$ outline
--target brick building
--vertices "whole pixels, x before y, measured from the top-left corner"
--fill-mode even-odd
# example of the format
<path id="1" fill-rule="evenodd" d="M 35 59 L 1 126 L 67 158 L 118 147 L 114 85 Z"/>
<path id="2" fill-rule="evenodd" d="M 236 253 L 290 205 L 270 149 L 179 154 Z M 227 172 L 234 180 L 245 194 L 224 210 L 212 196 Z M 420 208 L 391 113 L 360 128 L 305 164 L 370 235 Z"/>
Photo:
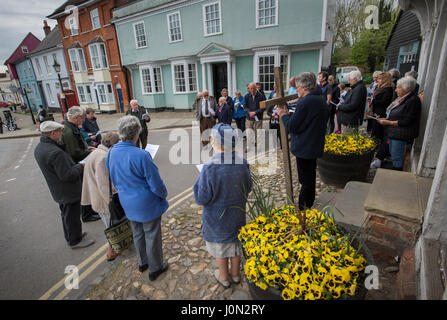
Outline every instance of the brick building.
<path id="1" fill-rule="evenodd" d="M 121 64 L 118 43 L 114 26 L 110 24 L 113 9 L 133 1 L 125 0 L 117 0 L 113 1 L 103 0 L 68 0 L 51 14 L 48 18 L 57 20 L 64 49 L 64 53 L 69 66 L 69 72 L 72 82 L 72 86 L 76 93 L 81 106 L 92 108 L 103 113 L 125 112 L 129 106 L 129 102 L 132 95 L 129 84 L 130 78 Z"/>

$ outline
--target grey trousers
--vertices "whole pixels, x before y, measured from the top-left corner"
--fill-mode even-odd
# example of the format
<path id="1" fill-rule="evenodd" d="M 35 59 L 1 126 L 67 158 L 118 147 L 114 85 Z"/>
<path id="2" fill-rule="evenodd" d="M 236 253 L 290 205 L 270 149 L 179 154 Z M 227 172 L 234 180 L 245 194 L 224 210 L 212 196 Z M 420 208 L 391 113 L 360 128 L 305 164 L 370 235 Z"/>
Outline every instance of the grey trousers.
<path id="1" fill-rule="evenodd" d="M 131 221 L 131 225 L 133 233 L 134 242 L 138 256 L 139 266 L 148 264 L 150 272 L 154 272 L 159 270 L 162 268 L 163 258 L 162 244 L 161 223 L 161 217 L 145 223 Z"/>

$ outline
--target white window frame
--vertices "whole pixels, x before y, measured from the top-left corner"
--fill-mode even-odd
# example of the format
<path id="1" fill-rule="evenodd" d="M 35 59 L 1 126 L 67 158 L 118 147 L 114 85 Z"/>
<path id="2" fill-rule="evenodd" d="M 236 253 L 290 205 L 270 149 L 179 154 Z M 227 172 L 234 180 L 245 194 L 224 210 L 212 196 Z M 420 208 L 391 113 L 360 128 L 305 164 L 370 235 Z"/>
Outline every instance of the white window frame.
<path id="1" fill-rule="evenodd" d="M 80 105 L 81 104 L 87 104 L 88 102 L 86 98 L 86 90 L 84 85 L 76 85 L 77 89 L 78 97 Z M 83 99 L 81 98 L 82 96 L 83 98 Z M 82 94 L 81 92 L 82 90 Z"/>
<path id="2" fill-rule="evenodd" d="M 98 97 L 100 105 L 106 105 L 115 104 L 114 94 L 113 91 L 113 87 L 112 83 L 99 83 L 95 85 L 98 92 Z M 104 89 L 104 93 L 106 102 L 102 102 L 100 87 L 103 87 Z M 108 91 L 108 86 L 110 86 L 112 91 L 110 94 Z"/>
<path id="3" fill-rule="evenodd" d="M 51 104 L 54 104 L 55 100 L 54 102 L 53 95 L 50 83 L 46 83 L 46 87 L 47 91 Z"/>
<path id="4" fill-rule="evenodd" d="M 43 59 L 48 76 L 49 75 L 53 74 L 51 72 L 50 66 L 48 61 L 48 57 L 47 56 L 43 56 Z"/>
<path id="5" fill-rule="evenodd" d="M 140 21 L 133 23 L 133 28 L 135 41 L 136 49 L 140 49 L 145 48 L 148 46 L 148 42 L 147 37 L 145 25 L 144 21 Z M 145 45 L 139 45 L 139 40 L 138 42 L 137 35 L 136 26 L 142 24 L 143 28 L 144 37 L 144 41 Z M 141 40 L 140 42 L 142 42 Z"/>
<path id="6" fill-rule="evenodd" d="M 96 8 L 90 11 L 90 15 L 92 26 L 92 30 L 100 29 L 101 27 L 101 22 L 100 20 L 98 8 Z M 97 18 L 99 26 L 95 27 L 94 19 Z M 97 13 L 96 14 L 96 15 L 93 14 Z"/>
<path id="7" fill-rule="evenodd" d="M 260 1 L 265 1 L 263 0 L 256 0 L 255 15 L 256 13 L 256 27 L 257 29 L 262 28 L 277 26 L 278 26 L 279 23 L 277 22 L 279 21 L 278 16 L 278 7 L 279 3 L 278 0 L 274 0 L 275 2 L 275 22 L 272 24 L 268 24 L 260 25 L 259 22 L 260 17 L 259 16 L 259 5 Z"/>
<path id="8" fill-rule="evenodd" d="M 70 28 L 71 36 L 75 36 L 79 35 L 79 28 L 78 24 L 77 19 L 76 17 L 72 17 L 70 18 L 69 19 L 69 24 Z"/>
<path id="9" fill-rule="evenodd" d="M 140 66 L 139 70 L 140 74 L 141 90 L 142 94 L 145 95 L 164 94 L 163 75 L 161 65 L 155 65 L 151 64 L 149 65 L 144 65 Z M 155 69 L 159 69 L 160 71 L 160 84 L 161 90 L 155 90 L 157 89 L 155 83 Z M 149 72 L 150 82 L 149 87 L 150 91 L 146 90 L 147 86 L 145 86 L 145 84 L 143 74 L 147 69 Z"/>
<path id="10" fill-rule="evenodd" d="M 39 76 L 43 76 L 43 74 L 41 66 L 38 58 L 35 58 L 35 62 Z"/>
<path id="11" fill-rule="evenodd" d="M 172 81 L 173 91 L 174 94 L 185 94 L 196 93 L 198 89 L 198 73 L 197 62 L 193 60 L 183 60 L 179 61 L 172 61 L 171 64 Z M 184 92 L 176 90 L 175 66 L 177 66 L 178 65 L 183 65 L 184 71 L 185 90 Z M 189 76 L 189 64 L 191 64 L 195 65 L 195 73 L 196 77 L 195 82 L 195 86 L 196 90 L 190 90 L 191 84 L 191 80 Z"/>
<path id="12" fill-rule="evenodd" d="M 93 70 L 99 70 L 108 69 L 109 67 L 106 48 L 105 43 L 101 42 L 91 44 L 87 47 L 89 47 L 90 57 Z M 94 62 L 94 58 L 98 59 L 99 67 L 99 68 L 96 66 Z M 96 48 L 97 54 L 97 58 L 93 54 L 93 48 Z M 104 55 L 102 55 L 101 48 L 102 46 L 104 49 Z"/>
<path id="13" fill-rule="evenodd" d="M 84 52 L 82 48 L 71 48 L 73 49 L 68 49 L 68 54 L 70 61 L 71 66 L 72 68 L 72 72 L 85 72 L 87 71 L 87 67 L 86 65 Z M 73 61 L 72 56 L 70 53 L 70 52 L 74 52 L 74 53 L 76 60 L 73 60 L 77 63 L 78 67 L 78 70 L 75 69 Z M 82 60 L 79 54 L 79 50 L 81 50 L 82 54 Z M 81 64 L 81 60 L 83 61 L 83 65 Z"/>
<path id="14" fill-rule="evenodd" d="M 202 6 L 203 12 L 203 27 L 204 37 L 219 35 L 223 33 L 222 24 L 222 17 L 221 0 L 205 4 Z M 220 31 L 215 33 L 207 33 L 207 29 L 206 22 L 207 22 L 206 17 L 206 7 L 207 7 L 217 4 L 218 4 L 219 12 L 219 27 Z"/>
<path id="15" fill-rule="evenodd" d="M 179 42 L 183 41 L 183 35 L 181 17 L 180 11 L 176 11 L 176 12 L 171 13 L 166 16 L 167 18 L 168 35 L 169 39 L 169 43 L 172 43 Z M 180 39 L 174 40 L 172 40 L 173 33 L 172 35 L 171 30 L 170 17 L 172 16 L 178 16 L 178 20 L 180 32 Z"/>
<path id="16" fill-rule="evenodd" d="M 275 49 L 263 51 L 256 51 L 254 57 L 254 61 L 253 76 L 254 82 L 260 82 L 259 79 L 259 58 L 265 56 L 274 56 L 274 66 L 280 66 L 281 58 L 281 56 L 288 56 L 287 67 L 287 77 L 285 78 L 289 79 L 290 77 L 291 59 L 291 52 L 286 50 L 282 50 L 278 48 L 279 49 Z M 286 85 L 283 90 L 288 90 L 289 88 L 289 83 L 290 82 L 286 81 Z M 263 88 L 266 93 L 270 93 L 271 91 L 264 88 Z"/>

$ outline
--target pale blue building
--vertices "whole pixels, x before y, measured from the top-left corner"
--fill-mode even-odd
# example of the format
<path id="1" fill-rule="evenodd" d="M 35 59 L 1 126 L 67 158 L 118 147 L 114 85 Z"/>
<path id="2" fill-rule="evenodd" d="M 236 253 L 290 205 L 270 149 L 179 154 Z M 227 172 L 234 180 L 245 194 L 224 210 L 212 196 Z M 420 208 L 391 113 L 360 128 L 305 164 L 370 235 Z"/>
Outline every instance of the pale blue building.
<path id="1" fill-rule="evenodd" d="M 198 91 L 206 89 L 213 95 L 219 97 L 221 88 L 227 88 L 232 97 L 238 88 L 245 95 L 247 84 L 252 81 L 260 82 L 266 94 L 272 90 L 274 81 L 273 66 L 282 66 L 284 86 L 288 90 L 287 79 L 303 71 L 317 72 L 329 66 L 332 48 L 332 33 L 329 27 L 335 15 L 335 0 L 176 0 L 142 0 L 114 9 L 113 19 L 118 37 L 122 65 L 130 71 L 134 98 L 147 108 L 166 108 L 178 110 L 190 109 Z"/>

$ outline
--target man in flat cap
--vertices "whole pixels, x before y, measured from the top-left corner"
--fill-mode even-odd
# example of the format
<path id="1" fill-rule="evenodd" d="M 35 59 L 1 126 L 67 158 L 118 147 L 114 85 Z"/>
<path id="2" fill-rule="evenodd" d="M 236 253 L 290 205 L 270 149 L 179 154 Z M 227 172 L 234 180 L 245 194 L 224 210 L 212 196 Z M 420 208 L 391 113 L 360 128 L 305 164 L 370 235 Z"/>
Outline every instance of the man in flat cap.
<path id="1" fill-rule="evenodd" d="M 82 182 L 83 170 L 83 164 L 76 164 L 72 159 L 69 154 L 64 151 L 64 147 L 60 143 L 64 126 L 54 121 L 46 121 L 41 124 L 40 129 L 42 135 L 40 141 L 35 150 L 34 155 L 37 162 L 47 183 L 53 198 L 59 205 L 61 212 L 64 235 L 69 246 L 73 249 L 88 247 L 95 242 L 85 238 L 82 232 L 82 226 L 80 218 L 81 210 L 80 206 Z"/>

